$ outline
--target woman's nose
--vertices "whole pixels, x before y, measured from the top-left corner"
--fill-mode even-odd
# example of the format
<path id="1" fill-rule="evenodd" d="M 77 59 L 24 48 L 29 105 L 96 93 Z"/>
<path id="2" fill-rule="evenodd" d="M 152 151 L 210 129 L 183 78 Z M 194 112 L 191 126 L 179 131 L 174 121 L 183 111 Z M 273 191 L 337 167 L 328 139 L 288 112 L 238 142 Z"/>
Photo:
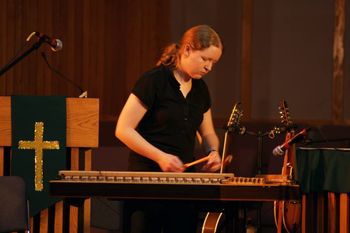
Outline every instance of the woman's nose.
<path id="1" fill-rule="evenodd" d="M 212 65 L 213 64 L 209 63 L 204 66 L 204 67 L 207 72 L 211 71 L 212 67 Z"/>

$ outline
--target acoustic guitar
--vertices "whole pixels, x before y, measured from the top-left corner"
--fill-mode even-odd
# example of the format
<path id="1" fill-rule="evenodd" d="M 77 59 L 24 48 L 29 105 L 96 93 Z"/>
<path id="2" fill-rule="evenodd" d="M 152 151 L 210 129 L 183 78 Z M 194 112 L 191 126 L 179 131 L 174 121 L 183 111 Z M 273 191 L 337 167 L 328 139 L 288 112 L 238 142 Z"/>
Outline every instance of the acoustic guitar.
<path id="1" fill-rule="evenodd" d="M 230 143 L 228 143 L 230 133 L 236 132 L 241 130 L 239 126 L 241 118 L 243 114 L 243 112 L 241 108 L 240 107 L 240 103 L 236 103 L 233 108 L 226 126 L 224 138 L 224 139 L 221 164 L 220 173 L 224 173 L 225 171 L 226 166 L 231 162 L 232 158 L 232 156 L 227 155 L 228 150 Z M 202 233 L 214 233 L 218 232 L 219 229 L 222 224 L 224 216 L 224 212 L 208 212 L 203 223 L 202 229 Z"/>
<path id="2" fill-rule="evenodd" d="M 281 233 L 282 231 L 282 224 L 286 232 L 291 233 L 296 233 L 300 232 L 301 228 L 301 203 L 298 201 L 274 201 L 274 213 L 275 223 L 278 231 L 276 232 Z M 293 181 L 295 177 L 294 170 L 295 160 L 294 162 L 295 154 L 295 145 L 294 143 L 288 147 L 284 153 L 284 157 L 281 175 L 284 176 L 289 180 Z M 293 138 L 295 133 L 293 128 L 293 124 L 286 101 L 282 100 L 279 107 L 279 111 L 281 120 L 281 123 L 285 126 L 286 130 L 285 142 L 289 141 Z"/>

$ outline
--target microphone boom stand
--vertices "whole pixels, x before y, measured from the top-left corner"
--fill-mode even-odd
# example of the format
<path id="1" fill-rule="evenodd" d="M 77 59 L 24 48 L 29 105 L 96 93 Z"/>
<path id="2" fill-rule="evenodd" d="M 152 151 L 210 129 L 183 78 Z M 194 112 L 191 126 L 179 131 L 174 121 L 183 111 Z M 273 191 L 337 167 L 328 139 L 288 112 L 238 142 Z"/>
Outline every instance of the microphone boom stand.
<path id="1" fill-rule="evenodd" d="M 0 76 L 2 75 L 12 67 L 27 56 L 33 51 L 38 49 L 45 41 L 45 39 L 44 38 L 40 38 L 37 42 L 32 45 L 32 47 L 25 51 L 18 57 L 14 59 L 14 60 L 7 64 L 3 67 L 0 70 Z"/>

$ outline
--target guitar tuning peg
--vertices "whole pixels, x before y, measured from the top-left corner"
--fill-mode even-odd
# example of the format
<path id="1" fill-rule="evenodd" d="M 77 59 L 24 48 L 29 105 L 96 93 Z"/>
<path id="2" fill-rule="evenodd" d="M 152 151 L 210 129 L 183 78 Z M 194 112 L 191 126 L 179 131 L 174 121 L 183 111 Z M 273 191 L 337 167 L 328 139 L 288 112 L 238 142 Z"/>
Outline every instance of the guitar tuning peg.
<path id="1" fill-rule="evenodd" d="M 242 127 L 239 129 L 239 133 L 240 135 L 244 135 L 246 131 L 246 127 L 242 126 L 244 127 Z"/>

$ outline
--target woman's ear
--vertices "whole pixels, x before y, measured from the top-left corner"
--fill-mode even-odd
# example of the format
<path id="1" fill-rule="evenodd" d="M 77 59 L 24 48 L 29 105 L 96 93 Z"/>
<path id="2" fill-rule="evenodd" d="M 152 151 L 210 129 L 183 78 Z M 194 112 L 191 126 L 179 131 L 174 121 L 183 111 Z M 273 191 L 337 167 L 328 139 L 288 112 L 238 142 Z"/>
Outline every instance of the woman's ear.
<path id="1" fill-rule="evenodd" d="M 189 56 L 192 49 L 191 45 L 190 44 L 186 44 L 184 48 L 184 54 L 185 56 Z"/>

